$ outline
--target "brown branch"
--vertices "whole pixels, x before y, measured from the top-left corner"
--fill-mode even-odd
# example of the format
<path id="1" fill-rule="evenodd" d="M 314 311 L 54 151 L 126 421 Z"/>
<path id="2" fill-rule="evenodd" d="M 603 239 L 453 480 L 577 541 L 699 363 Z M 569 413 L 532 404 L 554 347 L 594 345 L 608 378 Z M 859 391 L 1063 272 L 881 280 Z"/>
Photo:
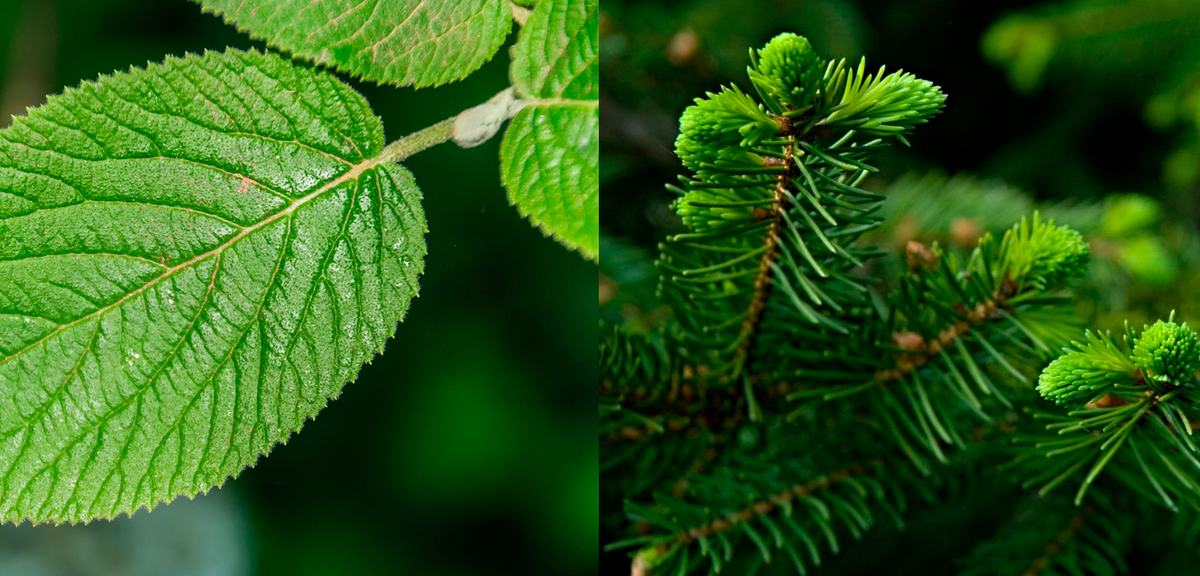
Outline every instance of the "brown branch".
<path id="1" fill-rule="evenodd" d="M 737 384 L 708 388 L 705 378 L 709 375 L 706 366 L 695 367 L 684 366 L 684 379 L 700 377 L 685 384 L 674 378 L 666 396 L 662 414 L 683 416 L 691 420 L 691 427 L 686 420 L 674 419 L 663 423 L 665 430 L 694 432 L 700 425 L 711 429 L 735 427 L 745 419 L 745 401 Z M 1017 285 L 1006 276 L 992 296 L 964 313 L 965 318 L 945 328 L 929 343 L 919 334 L 907 331 L 894 333 L 891 340 L 905 352 L 895 355 L 895 367 L 875 371 L 873 379 L 881 385 L 889 381 L 903 379 L 938 356 L 958 339 L 993 317 L 1017 291 Z M 768 159 L 782 164 L 787 169 L 777 177 L 771 211 L 763 211 L 763 218 L 773 218 L 764 242 L 768 247 L 761 259 L 754 283 L 755 292 L 748 307 L 750 315 L 743 323 L 739 336 L 741 340 L 735 354 L 735 365 L 739 373 L 748 362 L 768 300 L 772 292 L 771 265 L 778 256 L 778 242 L 783 224 L 784 194 L 788 189 L 796 167 L 793 151 L 797 136 L 781 129 L 788 134 L 789 142 L 783 160 Z M 939 264 L 935 255 L 920 243 L 910 242 L 907 248 L 910 269 L 915 271 L 931 269 Z M 637 441 L 655 432 L 655 427 L 648 426 L 627 426 L 608 436 L 607 442 L 627 440 Z M 663 391 L 640 388 L 631 392 L 627 400 L 636 403 L 658 399 Z M 773 399 L 782 398 L 794 390 L 794 386 L 782 383 L 762 389 L 767 397 Z M 610 382 L 600 382 L 600 395 L 612 393 L 614 388 Z M 730 402 L 735 406 L 731 416 L 724 413 Z M 756 384 L 762 377 L 756 374 L 751 381 Z"/>
<path id="2" fill-rule="evenodd" d="M 698 433 L 701 427 L 713 430 L 731 429 L 744 421 L 746 417 L 740 391 L 736 386 L 709 388 L 701 381 L 679 386 L 677 392 L 672 392 L 667 400 L 658 405 L 664 409 L 660 414 L 671 418 L 662 423 L 664 430 L 674 432 Z M 601 445 L 624 441 L 637 441 L 658 431 L 653 426 L 625 426 L 601 439 Z M 762 401 L 773 402 L 784 398 L 793 391 L 794 386 L 784 383 L 761 387 L 756 384 L 762 377 L 754 375 L 752 382 Z M 658 391 L 648 394 L 639 389 L 628 397 L 633 402 L 653 400 L 658 397 Z M 612 384 L 601 382 L 600 387 L 600 396 L 613 392 Z M 728 413 L 721 407 L 728 403 L 736 404 L 736 409 Z M 708 406 L 707 410 L 698 410 L 698 406 Z M 684 367 L 687 372 L 691 367 Z"/>
<path id="3" fill-rule="evenodd" d="M 773 191 L 773 202 L 769 211 L 760 209 L 760 219 L 772 219 L 764 240 L 766 250 L 760 259 L 757 273 L 753 283 L 754 291 L 747 308 L 748 316 L 743 322 L 738 336 L 739 344 L 734 353 L 735 372 L 731 381 L 736 383 L 736 378 L 749 362 L 773 287 L 771 266 L 779 257 L 779 242 L 784 224 L 785 195 L 796 172 L 794 150 L 797 137 L 790 133 L 790 121 L 786 118 L 779 118 L 789 141 L 780 160 L 769 156 L 763 164 L 783 167 Z M 735 426 L 745 418 L 744 409 L 745 401 L 737 384 L 708 388 L 703 382 L 695 386 L 673 382 L 671 390 L 664 401 L 663 413 L 690 416 L 695 424 L 711 428 Z M 638 440 L 655 431 L 651 426 L 639 427 L 624 427 L 615 435 L 610 435 L 610 439 Z M 628 397 L 634 403 L 657 399 L 662 391 L 656 390 L 648 392 L 639 388 Z M 683 369 L 707 377 L 707 367 L 688 367 Z M 609 383 L 601 382 L 600 395 L 612 392 L 613 386 Z M 732 416 L 724 414 L 721 404 L 735 404 Z M 697 406 L 713 406 L 711 410 L 696 411 Z M 677 432 L 686 428 L 676 426 L 667 428 Z"/>
<path id="4" fill-rule="evenodd" d="M 966 312 L 965 319 L 956 322 L 943 330 L 930 342 L 925 342 L 920 335 L 909 332 L 898 332 L 893 335 L 893 341 L 907 351 L 896 356 L 896 367 L 889 369 L 876 371 L 874 379 L 881 384 L 888 381 L 902 379 L 935 358 L 959 338 L 968 333 L 974 328 L 994 317 L 998 310 L 1003 308 L 1007 299 L 1016 294 L 1017 286 L 1006 276 L 1002 286 L 988 299 Z"/>
<path id="5" fill-rule="evenodd" d="M 1025 572 L 1021 576 L 1037 576 L 1049 563 L 1050 559 L 1061 551 L 1064 544 L 1077 533 L 1085 523 L 1085 515 L 1090 509 L 1074 516 L 1067 528 L 1057 534 L 1052 541 L 1048 543 L 1042 555 L 1035 560 Z"/>
<path id="6" fill-rule="evenodd" d="M 851 477 L 864 475 L 872 471 L 871 466 L 880 463 L 883 459 L 875 459 L 865 464 L 856 464 L 802 484 L 797 484 L 785 490 L 753 503 L 739 511 L 728 514 L 722 518 L 673 534 L 673 540 L 659 545 L 655 548 L 661 553 L 672 548 L 689 545 L 697 540 L 730 530 L 740 524 L 746 523 L 759 516 L 769 514 L 778 508 L 799 498 L 803 498 L 819 491 L 829 489 L 833 484 Z M 640 553 L 632 559 L 631 576 L 648 576 L 650 568 Z"/>
<path id="7" fill-rule="evenodd" d="M 706 366 L 694 367 L 690 365 L 684 365 L 669 371 L 670 380 L 667 386 L 649 387 L 645 383 L 641 383 L 635 388 L 628 385 L 619 386 L 610 380 L 599 380 L 599 394 L 602 398 L 607 395 L 615 395 L 621 398 L 622 403 L 638 404 L 663 399 L 657 403 L 663 406 L 662 413 L 686 416 L 692 414 L 692 407 L 706 404 L 712 395 L 720 394 L 721 388 L 709 388 L 708 381 L 709 371 Z M 734 387 L 725 386 L 725 393 L 735 394 Z"/>
<path id="8" fill-rule="evenodd" d="M 665 418 L 661 423 L 664 429 L 674 432 L 686 431 L 690 434 L 699 431 L 699 424 L 711 429 L 733 427 L 744 416 L 737 410 L 731 417 L 724 414 L 726 406 L 731 403 L 736 404 L 740 399 L 740 389 L 732 385 L 709 387 L 707 366 L 694 367 L 685 364 L 678 373 L 674 373 L 669 387 L 648 389 L 643 386 L 633 390 L 618 390 L 611 382 L 601 381 L 599 385 L 600 396 L 617 393 L 623 396 L 623 401 L 635 406 L 640 403 L 659 400 L 655 406 L 658 410 L 655 416 Z M 625 426 L 601 439 L 601 444 L 621 441 L 636 441 L 656 432 L 656 428 L 650 425 L 640 426 Z"/>
<path id="9" fill-rule="evenodd" d="M 691 437 L 697 437 L 705 430 L 715 431 L 733 429 L 746 417 L 740 409 L 727 416 L 722 416 L 720 410 L 712 410 L 692 417 L 673 415 L 665 415 L 669 418 L 660 423 L 664 431 L 683 433 Z M 601 445 L 632 441 L 638 441 L 653 434 L 659 433 L 656 427 L 649 425 L 640 426 L 628 425 L 619 428 L 600 438 Z"/>
<path id="10" fill-rule="evenodd" d="M 856 464 L 802 484 L 797 484 L 785 490 L 753 503 L 739 511 L 730 513 L 724 517 L 693 528 L 675 533 L 673 545 L 687 545 L 701 538 L 706 538 L 718 533 L 727 531 L 740 524 L 748 522 L 758 516 L 769 514 L 777 508 L 796 499 L 805 497 L 815 492 L 828 489 L 835 483 L 851 477 L 865 475 L 872 470 L 868 465 Z"/>
<path id="11" fill-rule="evenodd" d="M 784 202 L 786 193 L 796 170 L 794 154 L 795 136 L 788 135 L 789 141 L 781 161 L 784 171 L 778 176 L 774 192 L 774 200 L 769 214 L 764 216 L 772 219 L 764 241 L 767 248 L 759 262 L 759 268 L 754 281 L 754 293 L 748 308 L 749 316 L 742 324 L 739 334 L 740 343 L 735 353 L 735 377 L 748 362 L 758 334 L 767 302 L 772 292 L 771 266 L 779 256 L 778 244 L 784 222 Z"/>
<path id="12" fill-rule="evenodd" d="M 964 314 L 965 318 L 945 328 L 929 343 L 919 334 L 907 331 L 893 333 L 892 338 L 893 344 L 906 351 L 895 356 L 895 367 L 876 371 L 873 377 L 880 386 L 887 382 L 902 379 L 937 357 L 957 340 L 978 326 L 995 317 L 998 311 L 1005 308 L 1007 299 L 1016 294 L 1018 286 L 1006 277 L 1002 284 L 989 299 L 978 304 Z M 739 424 L 745 419 L 744 408 L 739 389 L 735 386 L 727 386 L 720 389 L 705 389 L 698 393 L 684 386 L 686 393 L 679 397 L 683 402 L 669 413 L 692 417 L 692 407 L 703 404 L 707 400 L 715 400 L 714 405 L 726 400 L 738 404 L 733 414 L 727 416 L 718 408 L 695 416 L 692 422 L 693 426 L 688 426 L 686 422 L 672 421 L 671 431 L 690 430 L 700 424 L 711 429 L 730 428 Z M 797 386 L 782 383 L 761 388 L 766 398 L 775 399 L 785 397 Z M 621 431 L 620 437 L 612 440 L 638 440 L 653 432 L 653 428 L 647 426 L 643 428 L 627 427 Z M 752 382 L 757 382 L 762 376 L 752 376 Z"/>
<path id="13" fill-rule="evenodd" d="M 640 426 L 627 425 L 621 427 L 605 436 L 600 437 L 600 444 L 610 444 L 625 441 L 636 441 L 641 439 L 656 432 L 656 428 L 650 425 Z M 663 429 L 675 432 L 683 431 L 689 429 L 689 420 L 680 418 L 682 419 L 670 419 L 661 423 Z"/>
<path id="14" fill-rule="evenodd" d="M 902 379 L 935 358 L 959 338 L 970 332 L 974 328 L 995 317 L 998 311 L 1005 308 L 1007 299 L 1016 294 L 1017 286 L 1006 277 L 1002 286 L 987 300 L 978 304 L 965 314 L 966 319 L 955 323 L 941 331 L 932 342 L 926 342 L 923 336 L 915 332 L 905 331 L 897 332 L 892 335 L 892 341 L 895 346 L 906 351 L 895 356 L 895 364 L 893 368 L 879 370 L 874 373 L 874 380 L 881 384 L 889 381 Z M 780 383 L 775 385 L 763 388 L 768 398 L 778 398 L 785 397 L 800 388 L 800 385 Z M 757 375 L 751 378 L 753 383 L 765 377 Z"/>
<path id="15" fill-rule="evenodd" d="M 710 437 L 710 445 L 705 448 L 699 457 L 697 457 L 682 476 L 672 483 L 671 493 L 674 498 L 681 498 L 687 494 L 690 488 L 690 476 L 701 473 L 709 464 L 717 458 L 719 452 L 715 444 L 719 443 L 718 439 L 723 442 L 725 437 L 714 435 Z"/>
<path id="16" fill-rule="evenodd" d="M 1128 403 L 1125 399 L 1111 393 L 1109 393 L 1096 400 L 1085 404 L 1085 408 L 1089 409 L 1119 407 Z"/>

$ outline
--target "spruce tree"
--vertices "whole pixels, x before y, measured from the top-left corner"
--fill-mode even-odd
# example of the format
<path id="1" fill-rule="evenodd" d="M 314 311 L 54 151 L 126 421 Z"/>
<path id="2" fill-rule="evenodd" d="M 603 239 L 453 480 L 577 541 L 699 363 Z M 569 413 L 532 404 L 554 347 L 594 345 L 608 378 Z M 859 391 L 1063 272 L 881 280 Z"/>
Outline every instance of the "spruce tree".
<path id="1" fill-rule="evenodd" d="M 1072 292 L 1089 266 L 1089 246 L 1081 234 L 1035 212 L 1023 215 L 1001 235 L 983 233 L 969 250 L 911 241 L 896 255 L 868 241 L 884 223 L 886 197 L 862 188 L 873 156 L 937 114 L 947 98 L 935 84 L 908 74 L 820 58 L 804 37 L 783 33 L 750 54 L 749 91 L 732 84 L 698 99 L 683 112 L 675 151 L 685 168 L 673 207 L 688 230 L 660 243 L 658 296 L 671 310 L 672 318 L 653 329 L 600 321 L 600 450 L 603 503 L 622 502 L 620 510 L 602 506 L 602 519 L 625 535 L 605 548 L 629 551 L 632 574 L 752 573 L 768 564 L 788 563 L 804 575 L 884 521 L 902 527 L 913 506 L 947 506 L 951 495 L 991 482 L 1006 483 L 1014 518 L 960 561 L 963 574 L 1111 574 L 1124 572 L 1134 533 L 1130 518 L 1165 520 L 1177 511 L 1182 528 L 1160 536 L 1194 543 L 1195 512 L 1200 510 L 1200 459 L 1192 433 L 1200 416 L 1195 376 L 1200 364 L 1200 336 L 1172 319 L 1119 335 L 1086 331 L 1072 304 Z"/>

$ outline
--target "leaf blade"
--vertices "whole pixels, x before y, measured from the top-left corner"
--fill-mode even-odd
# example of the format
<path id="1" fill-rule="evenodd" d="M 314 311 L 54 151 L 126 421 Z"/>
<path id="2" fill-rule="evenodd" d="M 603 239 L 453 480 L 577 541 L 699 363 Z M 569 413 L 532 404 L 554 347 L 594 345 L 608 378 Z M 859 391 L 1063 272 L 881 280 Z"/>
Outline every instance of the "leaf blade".
<path id="1" fill-rule="evenodd" d="M 512 29 L 511 9 L 505 0 L 468 0 L 464 2 L 444 0 L 363 0 L 347 8 L 345 2 L 338 0 L 197 0 L 207 12 L 218 15 L 241 31 L 299 57 L 380 83 L 426 87 L 462 79 L 491 59 Z"/>
<path id="2" fill-rule="evenodd" d="M 374 160 L 383 145 L 382 127 L 362 97 L 327 73 L 299 68 L 274 55 L 232 51 L 175 59 L 69 90 L 0 133 L 0 193 L 20 197 L 36 207 L 0 213 L 0 326 L 31 326 L 0 340 L 0 520 L 81 521 L 125 513 L 209 489 L 242 470 L 316 414 L 390 337 L 416 289 L 425 249 L 419 191 L 406 169 Z M 339 105 L 326 107 L 322 94 L 338 94 Z M 110 204 L 137 212 L 113 213 Z"/>
<path id="3" fill-rule="evenodd" d="M 524 27 L 514 48 L 510 75 L 517 95 L 531 102 L 513 118 L 505 133 L 501 153 L 501 175 L 511 203 L 535 226 L 567 247 L 590 259 L 599 258 L 599 187 L 598 168 L 599 146 L 599 80 L 598 39 L 599 3 L 595 0 L 546 0 L 538 4 Z"/>
<path id="4" fill-rule="evenodd" d="M 596 100 L 599 92 L 598 27 L 599 2 L 592 0 L 549 0 L 538 4 L 520 34 L 520 38 L 513 48 L 513 63 L 509 74 L 518 95 L 526 99 L 553 98 Z"/>
<path id="5" fill-rule="evenodd" d="M 509 193 L 509 201 L 534 225 L 569 249 L 578 250 L 586 259 L 598 258 L 599 235 L 598 138 L 599 115 L 597 110 L 557 107 L 530 106 L 522 110 L 511 122 L 502 144 L 502 176 Z"/>

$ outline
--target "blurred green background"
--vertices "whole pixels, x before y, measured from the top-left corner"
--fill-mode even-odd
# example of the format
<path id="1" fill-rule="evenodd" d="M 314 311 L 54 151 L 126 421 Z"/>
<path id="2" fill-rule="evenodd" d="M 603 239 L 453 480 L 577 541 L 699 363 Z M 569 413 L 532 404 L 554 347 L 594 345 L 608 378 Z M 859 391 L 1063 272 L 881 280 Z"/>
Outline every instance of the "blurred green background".
<path id="1" fill-rule="evenodd" d="M 0 576 L 151 575 L 301 575 L 590 573 L 596 570 L 598 476 L 592 401 L 584 385 L 594 377 L 591 286 L 595 266 L 544 237 L 511 208 L 499 183 L 498 138 L 468 151 L 445 143 L 407 161 L 424 193 L 429 254 L 420 293 L 385 351 L 299 434 L 220 490 L 127 517 L 80 526 L 0 526 Z M 189 52 L 263 46 L 184 0 L 0 0 L 0 117 L 7 126 L 10 117 L 81 81 Z M 349 82 L 365 95 L 393 140 L 482 102 L 508 85 L 507 47 L 481 70 L 458 84 L 416 91 Z"/>
<path id="2" fill-rule="evenodd" d="M 673 152 L 679 114 L 696 97 L 732 82 L 747 90 L 747 51 L 786 31 L 806 35 L 823 58 L 867 59 L 867 69 L 903 69 L 939 85 L 949 95 L 943 112 L 910 136 L 912 147 L 890 147 L 872 162 L 881 169 L 863 187 L 886 193 L 885 224 L 866 240 L 892 252 L 866 272 L 886 279 L 904 265 L 899 256 L 908 240 L 937 241 L 953 250 L 973 246 L 982 232 L 1003 230 L 1036 209 L 1084 232 L 1094 255 L 1088 278 L 1079 289 L 1079 315 L 1091 326 L 1116 329 L 1127 319 L 1136 326 L 1178 311 L 1178 319 L 1200 321 L 1200 141 L 1200 0 L 957 2 L 953 0 L 670 0 L 659 2 L 604 0 L 601 15 L 601 233 L 601 318 L 644 331 L 671 316 L 654 298 L 656 243 L 683 227 L 669 206 L 675 196 L 664 188 L 683 169 Z M 955 574 L 951 558 L 962 556 L 1006 515 L 988 498 L 971 498 L 909 516 L 907 533 L 882 528 L 820 572 L 827 574 Z M 620 496 L 601 484 L 601 542 L 632 535 L 622 521 Z M 620 552 L 601 556 L 602 574 L 628 574 L 630 561 Z M 1193 552 L 1178 554 L 1186 569 L 1170 563 L 1154 563 L 1168 574 L 1195 573 Z"/>

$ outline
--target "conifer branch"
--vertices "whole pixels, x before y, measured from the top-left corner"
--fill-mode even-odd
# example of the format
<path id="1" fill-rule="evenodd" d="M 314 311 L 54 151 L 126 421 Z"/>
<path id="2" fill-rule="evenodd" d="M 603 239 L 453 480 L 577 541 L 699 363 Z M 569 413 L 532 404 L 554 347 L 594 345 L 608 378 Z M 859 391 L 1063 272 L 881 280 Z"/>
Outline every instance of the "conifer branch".
<path id="1" fill-rule="evenodd" d="M 1194 421 L 1200 419 L 1197 371 L 1200 367 L 1200 337 L 1185 324 L 1176 324 L 1173 318 L 1146 327 L 1139 335 L 1127 325 L 1123 340 L 1108 333 L 1085 333 L 1085 343 L 1074 342 L 1041 373 L 1037 390 L 1046 398 L 1075 409 L 1065 414 L 1033 410 L 1034 420 L 1051 421 L 1047 424 L 1030 422 L 1016 440 L 1032 448 L 1014 457 L 1008 467 L 1029 476 L 1024 485 L 1042 484 L 1040 492 L 1045 493 L 1066 481 L 1078 470 L 1088 468 L 1074 499 L 1079 504 L 1102 472 L 1147 495 L 1170 510 L 1178 510 L 1180 500 L 1188 506 L 1200 505 L 1200 484 L 1183 471 L 1195 466 L 1200 449 L 1192 438 Z"/>
<path id="2" fill-rule="evenodd" d="M 638 441 L 649 435 L 670 432 L 694 436 L 703 428 L 715 431 L 732 429 L 744 422 L 748 417 L 744 400 L 736 386 L 709 387 L 702 381 L 678 386 L 679 393 L 664 396 L 657 392 L 648 393 L 640 389 L 627 396 L 634 403 L 661 400 L 655 403 L 656 414 L 664 420 L 661 426 L 646 424 L 625 426 L 603 438 L 601 442 Z M 800 386 L 780 382 L 769 384 L 762 384 L 774 380 L 767 375 L 759 374 L 750 377 L 751 384 L 765 407 L 786 399 L 787 395 L 797 390 Z M 616 392 L 611 385 L 602 383 L 600 387 L 602 397 Z M 690 373 L 690 368 L 685 366 L 685 373 Z M 723 408 L 731 405 L 732 409 Z"/>
<path id="3" fill-rule="evenodd" d="M 943 329 L 933 341 L 927 342 L 914 332 L 902 331 L 893 334 L 893 342 L 912 342 L 912 337 L 921 338 L 919 343 L 902 345 L 906 352 L 894 355 L 892 367 L 874 372 L 874 381 L 880 385 L 890 381 L 902 380 L 952 346 L 956 340 L 980 325 L 995 318 L 997 312 L 1005 306 L 1006 299 L 1016 293 L 1016 285 L 1006 281 L 1000 290 L 996 291 L 990 299 L 981 302 L 965 314 L 963 319 Z M 736 406 L 732 413 L 725 417 L 698 418 L 700 422 L 692 422 L 711 428 L 732 428 L 746 419 L 744 403 L 738 403 L 738 389 L 734 386 L 712 389 L 682 385 L 682 393 L 660 405 L 664 413 L 685 414 L 699 406 L 707 405 L 706 399 L 720 405 L 733 400 Z M 759 388 L 758 383 L 774 381 L 771 374 L 755 374 L 750 380 L 766 399 L 781 399 L 800 389 L 802 385 L 781 382 L 768 387 Z M 649 426 L 640 428 L 628 427 L 622 429 L 621 437 L 626 440 L 638 440 L 646 435 L 661 431 Z M 675 419 L 663 428 L 675 432 L 689 430 L 688 421 Z M 637 402 L 647 397 L 635 394 L 632 398 Z M 601 390 L 602 396 L 608 388 L 603 386 Z"/>
<path id="4" fill-rule="evenodd" d="M 856 463 L 836 471 L 790 487 L 753 502 L 741 509 L 718 518 L 658 538 L 658 543 L 634 556 L 631 567 L 631 574 L 648 576 L 661 558 L 670 556 L 680 549 L 715 536 L 723 538 L 725 534 L 739 527 L 745 527 L 752 522 L 769 516 L 780 510 L 784 510 L 788 516 L 788 522 L 795 526 L 790 518 L 793 503 L 830 489 L 841 483 L 876 472 L 883 459 L 878 458 L 862 463 Z"/>
<path id="5" fill-rule="evenodd" d="M 696 540 L 730 530 L 738 524 L 749 522 L 758 516 L 770 514 L 780 507 L 798 498 L 802 498 L 822 490 L 826 490 L 836 483 L 852 477 L 867 474 L 873 470 L 866 465 L 854 464 L 850 466 L 802 484 L 795 485 L 788 489 L 752 503 L 741 510 L 732 513 L 703 525 L 694 527 L 674 534 L 674 541 L 680 545 L 686 545 Z"/>
<path id="6" fill-rule="evenodd" d="M 666 431 L 677 432 L 687 432 L 690 437 L 699 430 L 695 427 L 690 425 L 691 421 L 686 418 L 668 418 L 663 423 L 647 424 L 642 426 L 626 425 L 609 432 L 607 436 L 601 437 L 601 444 L 625 441 L 638 441 L 652 434 L 662 433 Z"/>
<path id="7" fill-rule="evenodd" d="M 747 319 L 743 322 L 738 338 L 739 344 L 735 354 L 735 367 L 734 378 L 740 375 L 749 361 L 768 300 L 772 292 L 772 267 L 779 258 L 778 244 L 784 221 L 784 209 L 785 196 L 796 173 L 795 144 L 795 136 L 790 135 L 782 158 L 769 164 L 782 163 L 783 171 L 776 177 L 777 181 L 773 191 L 773 202 L 770 207 L 771 224 L 764 239 L 765 251 L 759 261 L 758 270 L 753 283 L 754 292 L 747 309 Z M 764 160 L 777 160 L 769 157 Z"/>
<path id="8" fill-rule="evenodd" d="M 883 252 L 854 244 L 878 225 L 881 196 L 858 187 L 873 168 L 866 162 L 891 138 L 907 144 L 905 134 L 937 113 L 946 98 L 935 85 L 902 72 L 868 74 L 865 66 L 822 61 L 801 36 L 782 34 L 751 56 L 751 93 L 732 85 L 698 100 L 683 113 L 676 152 L 686 168 L 674 207 L 687 229 L 661 245 L 659 294 L 674 311 L 673 321 L 651 339 L 610 337 L 601 341 L 601 470 L 622 470 L 617 481 L 637 533 L 607 548 L 635 547 L 633 573 L 719 571 L 741 543 L 760 552 L 755 562 L 770 563 L 778 549 L 804 574 L 803 546 L 820 563 L 813 536 L 824 535 L 836 554 L 838 530 L 857 537 L 872 526 L 876 508 L 899 520 L 906 491 L 930 494 L 940 480 L 928 456 L 948 465 L 950 449 L 977 442 L 996 424 L 993 409 L 1012 406 L 1013 390 L 1002 390 L 991 380 L 999 368 L 1024 381 L 1029 365 L 1049 356 L 1069 318 L 1061 289 L 1087 265 L 1087 246 L 1077 232 L 1034 217 L 1012 227 L 999 243 L 987 234 L 963 264 L 937 247 L 916 247 L 910 271 L 884 299 L 873 298 L 863 264 Z M 837 438 L 835 450 L 812 451 L 815 438 Z M 883 474 L 881 454 L 905 455 Z M 787 383 L 799 378 L 806 384 L 797 392 Z M 653 502 L 639 501 L 638 495 L 653 491 Z M 815 479 L 812 470 L 838 470 Z M 805 515 L 793 518 L 793 502 Z"/>
<path id="9" fill-rule="evenodd" d="M 1047 545 L 1042 555 L 1035 559 L 1021 576 L 1039 576 L 1044 569 L 1049 565 L 1053 558 L 1061 552 L 1065 543 L 1076 535 L 1085 523 L 1085 511 L 1072 517 L 1067 527 L 1056 535 Z"/>
<path id="10" fill-rule="evenodd" d="M 690 485 L 690 477 L 701 473 L 710 464 L 718 457 L 718 450 L 712 445 L 719 438 L 715 435 L 710 438 L 710 445 L 693 462 L 684 475 L 678 478 L 675 482 L 671 484 L 671 493 L 674 498 L 681 498 L 688 493 Z"/>
<path id="11" fill-rule="evenodd" d="M 1006 300 L 1016 293 L 1017 286 L 1006 278 L 1001 287 L 993 293 L 991 298 L 979 303 L 973 308 L 965 313 L 963 319 L 943 329 L 933 341 L 927 343 L 918 334 L 908 331 L 894 332 L 892 340 L 908 351 L 896 355 L 895 366 L 888 369 L 876 371 L 874 376 L 876 381 L 881 384 L 888 381 L 903 379 L 953 345 L 955 341 L 968 333 L 974 328 L 994 318 L 999 310 L 1006 306 Z M 913 343 L 914 337 L 920 340 Z"/>
<path id="12" fill-rule="evenodd" d="M 1088 504 L 1081 507 L 1073 505 L 1069 499 L 1052 497 L 1031 497 L 1018 503 L 1008 522 L 1000 526 L 995 536 L 979 543 L 962 562 L 962 576 L 992 576 L 998 574 L 1019 574 L 1023 576 L 1038 576 L 1054 574 L 1112 574 L 1129 573 L 1123 558 L 1133 541 L 1135 529 L 1129 517 L 1118 512 L 1129 502 L 1114 490 L 1097 494 Z"/>
<path id="13" fill-rule="evenodd" d="M 1005 308 L 1007 300 L 1017 293 L 1017 285 L 1006 279 L 990 298 L 977 304 L 963 315 L 963 319 L 952 324 L 940 332 L 937 338 L 927 343 L 919 334 L 909 331 L 896 331 L 891 340 L 905 351 L 894 355 L 891 366 L 874 372 L 874 382 L 880 385 L 890 381 L 902 380 L 954 345 L 955 341 L 986 322 L 996 319 L 998 311 Z M 772 382 L 777 380 L 770 374 L 756 374 L 750 379 L 767 400 L 784 398 L 801 389 L 803 385 L 780 382 L 767 386 L 760 386 L 759 382 Z M 720 421 L 725 428 L 731 427 L 745 419 L 744 406 L 739 405 L 731 417 Z M 675 431 L 686 429 L 686 424 L 679 423 L 674 427 Z M 641 438 L 641 434 L 631 431 L 629 439 Z M 726 389 L 733 393 L 737 388 L 731 386 Z M 647 428 L 644 433 L 653 432 Z M 708 421 L 710 429 L 713 423 Z"/>

